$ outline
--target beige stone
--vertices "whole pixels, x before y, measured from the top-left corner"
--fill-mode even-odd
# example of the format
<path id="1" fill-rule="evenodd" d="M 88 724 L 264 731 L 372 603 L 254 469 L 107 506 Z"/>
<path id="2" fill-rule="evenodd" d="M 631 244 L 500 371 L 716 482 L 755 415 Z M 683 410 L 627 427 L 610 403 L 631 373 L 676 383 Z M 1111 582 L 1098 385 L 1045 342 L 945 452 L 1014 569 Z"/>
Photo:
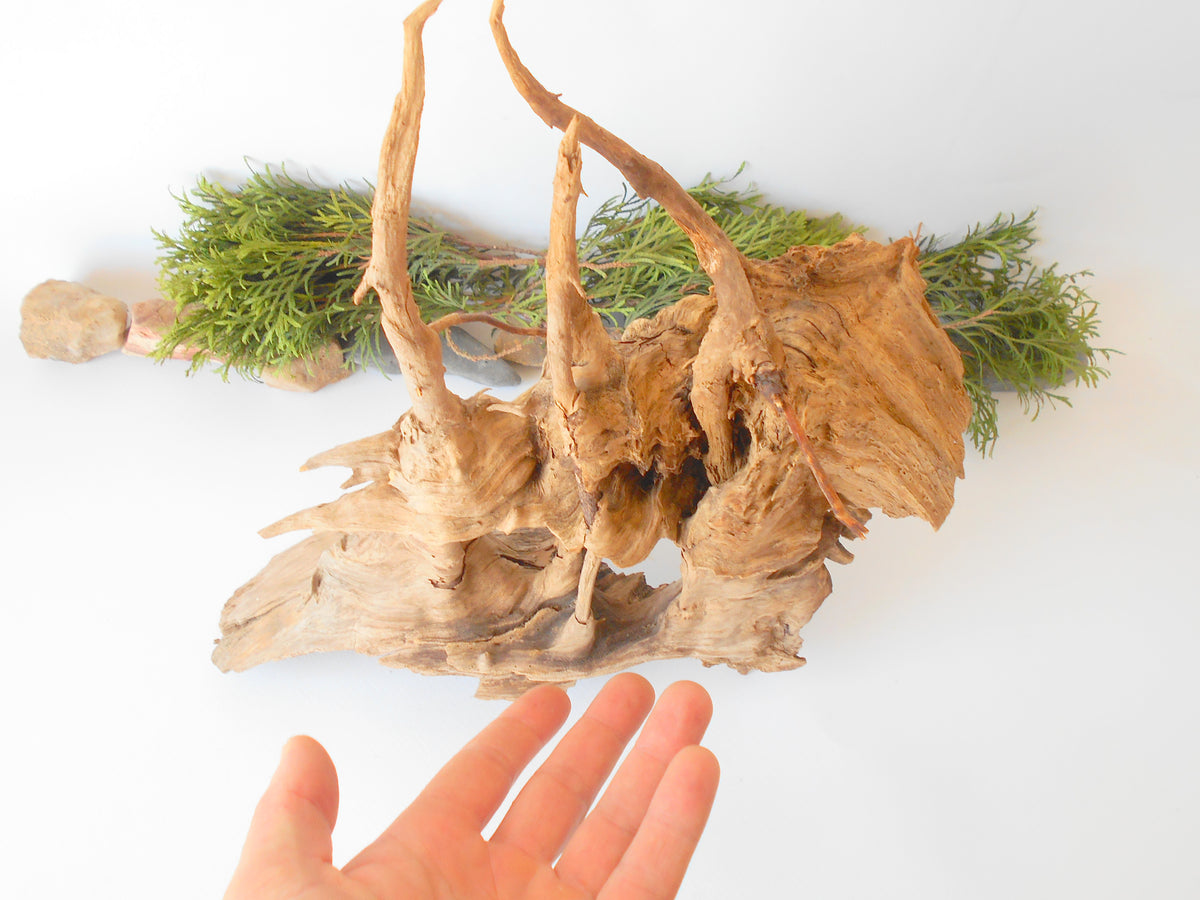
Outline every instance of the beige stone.
<path id="1" fill-rule="evenodd" d="M 119 349 L 124 345 L 128 326 L 128 309 L 119 299 L 101 294 L 81 284 L 49 279 L 31 290 L 22 301 L 20 338 L 27 354 L 32 357 L 53 359 L 76 363 L 83 362 Z"/>
<path id="2" fill-rule="evenodd" d="M 262 381 L 270 386 L 286 390 L 302 392 L 313 392 L 347 377 L 351 374 L 351 370 L 345 367 L 341 348 L 337 343 L 331 341 L 313 359 L 295 360 L 284 365 L 265 370 L 262 374 Z"/>

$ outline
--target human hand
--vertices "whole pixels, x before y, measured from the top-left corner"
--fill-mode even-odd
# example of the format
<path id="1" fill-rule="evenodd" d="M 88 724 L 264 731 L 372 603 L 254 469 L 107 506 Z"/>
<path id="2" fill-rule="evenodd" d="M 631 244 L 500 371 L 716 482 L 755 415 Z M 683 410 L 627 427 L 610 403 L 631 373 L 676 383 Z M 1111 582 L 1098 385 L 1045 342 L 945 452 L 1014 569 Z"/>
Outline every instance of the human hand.
<path id="1" fill-rule="evenodd" d="M 553 686 L 536 687 L 520 698 L 452 758 L 405 811 L 378 838 L 340 870 L 332 865 L 332 833 L 338 810 L 338 783 L 333 763 L 318 742 L 301 736 L 288 741 L 278 768 L 257 809 L 226 900 L 335 900 L 555 898 L 561 900 L 589 898 L 674 898 L 711 809 L 720 772 L 714 755 L 698 745 L 711 717 L 711 701 L 701 686 L 684 681 L 670 686 L 654 706 L 654 690 L 642 677 L 627 673 L 612 678 L 520 792 L 490 839 L 480 835 L 524 769 L 563 724 L 571 707 L 565 691 Z M 595 808 L 588 812 L 601 786 L 649 712 L 646 726 Z"/>

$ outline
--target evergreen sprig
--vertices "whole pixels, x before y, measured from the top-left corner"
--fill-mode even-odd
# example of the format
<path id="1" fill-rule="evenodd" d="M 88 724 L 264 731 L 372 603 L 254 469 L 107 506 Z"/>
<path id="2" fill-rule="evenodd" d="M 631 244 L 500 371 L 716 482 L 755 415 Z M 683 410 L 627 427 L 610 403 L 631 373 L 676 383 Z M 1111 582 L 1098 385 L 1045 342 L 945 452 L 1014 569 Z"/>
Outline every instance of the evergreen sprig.
<path id="1" fill-rule="evenodd" d="M 373 294 L 360 306 L 351 301 L 371 250 L 370 188 L 318 187 L 267 167 L 234 190 L 201 177 L 194 189 L 178 198 L 186 218 L 178 237 L 156 232 L 162 252 L 160 287 L 181 313 L 155 353 L 165 359 L 180 345 L 199 349 L 191 369 L 216 360 L 224 376 L 232 369 L 254 377 L 264 369 L 313 356 L 333 339 L 351 350 L 353 364 L 367 366 L 382 358 L 380 308 Z M 968 433 L 981 452 L 991 449 L 998 435 L 995 389 L 1015 389 L 1034 417 L 1046 402 L 1070 402 L 1058 389 L 1072 381 L 1094 386 L 1107 372 L 1097 362 L 1111 352 L 1090 346 L 1097 333 L 1096 305 L 1078 283 L 1088 272 L 1067 275 L 1033 264 L 1034 214 L 1021 219 L 1000 216 L 949 245 L 930 235 L 919 243 L 929 302 L 965 358 L 967 388 L 975 409 Z M 656 313 L 687 293 L 707 291 L 709 283 L 687 238 L 658 205 L 626 191 L 600 205 L 578 241 L 583 284 L 594 306 L 614 325 Z M 414 215 L 409 222 L 409 267 L 416 301 L 427 321 L 454 312 L 482 312 L 514 324 L 539 326 L 545 317 L 543 253 L 476 243 Z M 744 255 L 768 260 L 799 244 L 831 245 L 858 230 L 836 215 L 817 218 L 768 204 L 760 193 L 708 176 L 690 191 Z"/>
<path id="2" fill-rule="evenodd" d="M 380 333 L 377 298 L 355 307 L 351 298 L 370 252 L 370 193 L 346 186 L 319 189 L 268 167 L 234 190 L 201 177 L 194 189 L 178 198 L 186 219 L 178 237 L 156 232 L 160 248 L 160 287 L 182 313 L 156 352 L 164 359 L 179 345 L 201 348 L 192 369 L 216 359 L 225 375 L 232 369 L 250 375 L 297 358 L 309 358 L 332 339 L 366 352 L 367 362 L 378 358 Z M 657 312 L 690 291 L 706 291 L 709 284 L 686 237 L 659 206 L 628 192 L 603 204 L 590 219 L 579 245 L 583 283 L 593 303 L 615 325 Z M 542 253 L 474 243 L 439 227 L 427 218 L 409 219 L 409 268 L 416 300 L 426 320 L 460 311 L 483 312 L 515 324 L 539 326 L 545 319 L 544 260 Z M 799 243 L 833 244 L 853 231 L 836 216 L 819 219 L 764 203 L 760 194 L 727 188 L 729 182 L 708 177 L 691 192 L 747 255 L 768 259 Z"/>
<path id="3" fill-rule="evenodd" d="M 582 282 L 592 304 L 615 325 L 621 326 L 630 319 L 651 316 L 688 293 L 707 292 L 711 283 L 699 264 L 691 241 L 660 206 L 627 190 L 620 196 L 605 201 L 592 216 L 579 243 L 579 255 L 583 265 Z M 764 202 L 763 196 L 752 188 L 741 190 L 728 186 L 741 172 L 726 180 L 709 175 L 689 191 L 743 254 L 751 258 L 770 259 L 799 244 L 832 245 L 857 230 L 837 215 L 814 219 L 802 211 L 785 209 Z"/>
<path id="4" fill-rule="evenodd" d="M 999 216 L 989 224 L 975 226 L 958 242 L 948 245 L 931 235 L 921 241 L 920 269 L 928 284 L 926 298 L 963 356 L 966 386 L 975 410 L 968 432 L 977 448 L 988 453 L 998 437 L 996 390 L 1016 390 L 1025 411 L 1036 417 L 1046 403 L 1071 402 L 1059 389 L 1071 382 L 1094 386 L 1109 373 L 1099 363 L 1100 356 L 1107 360 L 1112 351 L 1090 345 L 1098 334 L 1097 306 L 1079 282 L 1092 273 L 1059 274 L 1055 265 L 1040 268 L 1032 260 L 1035 212 L 1023 218 Z"/>
<path id="5" fill-rule="evenodd" d="M 166 358 L 179 345 L 199 348 L 191 369 L 218 360 L 224 375 L 231 369 L 250 374 L 297 359 L 310 358 L 335 335 L 378 343 L 377 330 L 350 298 L 361 276 L 361 264 L 370 247 L 370 196 L 344 188 L 322 190 L 300 183 L 281 171 L 266 170 L 252 175 L 236 191 L 201 177 L 193 190 L 177 198 L 186 217 L 178 238 L 156 231 L 160 249 L 160 289 L 182 314 L 160 344 L 157 355 Z"/>

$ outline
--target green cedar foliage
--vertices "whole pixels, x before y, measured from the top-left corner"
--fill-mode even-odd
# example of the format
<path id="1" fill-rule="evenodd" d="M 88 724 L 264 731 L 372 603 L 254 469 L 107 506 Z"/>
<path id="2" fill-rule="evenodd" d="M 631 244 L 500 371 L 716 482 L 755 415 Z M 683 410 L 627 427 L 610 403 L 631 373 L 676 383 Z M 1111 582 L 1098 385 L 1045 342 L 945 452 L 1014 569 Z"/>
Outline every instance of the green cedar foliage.
<path id="1" fill-rule="evenodd" d="M 311 356 L 331 340 L 354 347 L 357 363 L 376 363 L 382 350 L 378 300 L 373 294 L 358 307 L 351 301 L 370 253 L 370 189 L 318 187 L 267 167 L 233 189 L 203 178 L 179 199 L 185 220 L 177 238 L 160 232 L 160 288 L 182 313 L 155 353 L 166 359 L 178 345 L 200 348 L 191 369 L 216 360 L 225 376 L 231 369 L 253 377 L 268 367 Z M 1045 402 L 1069 401 L 1058 389 L 1072 381 L 1094 386 L 1106 373 L 1096 362 L 1109 351 L 1091 348 L 1097 333 L 1096 306 L 1078 283 L 1087 273 L 1064 275 L 1032 263 L 1033 214 L 1021 219 L 1000 217 L 948 245 L 931 236 L 920 242 L 922 273 L 929 283 L 928 301 L 965 357 L 967 388 L 975 408 L 969 432 L 976 446 L 986 452 L 997 438 L 995 389 L 1015 389 L 1034 416 Z M 613 326 L 654 314 L 687 293 L 707 291 L 709 285 L 689 241 L 657 204 L 627 192 L 600 205 L 578 241 L 583 283 L 591 302 Z M 409 224 L 409 268 L 417 303 L 427 321 L 454 312 L 482 312 L 516 325 L 541 325 L 545 316 L 543 253 L 476 243 L 414 215 Z M 709 176 L 691 192 L 745 256 L 768 260 L 799 244 L 830 245 L 859 230 L 837 215 L 815 218 L 766 203 L 761 194 Z"/>
<path id="2" fill-rule="evenodd" d="M 1016 390 L 1026 412 L 1032 411 L 1034 419 L 1045 403 L 1071 402 L 1059 389 L 1073 382 L 1093 387 L 1109 373 L 1098 364 L 1113 351 L 1091 346 L 1098 333 L 1097 306 L 1079 282 L 1091 273 L 1060 274 L 1055 265 L 1040 268 L 1032 260 L 1035 213 L 1022 218 L 999 216 L 987 225 L 977 225 L 956 243 L 946 243 L 933 236 L 920 241 L 920 270 L 928 283 L 926 298 L 964 358 L 964 382 L 974 406 L 969 433 L 977 448 L 988 453 L 998 434 L 996 390 Z"/>

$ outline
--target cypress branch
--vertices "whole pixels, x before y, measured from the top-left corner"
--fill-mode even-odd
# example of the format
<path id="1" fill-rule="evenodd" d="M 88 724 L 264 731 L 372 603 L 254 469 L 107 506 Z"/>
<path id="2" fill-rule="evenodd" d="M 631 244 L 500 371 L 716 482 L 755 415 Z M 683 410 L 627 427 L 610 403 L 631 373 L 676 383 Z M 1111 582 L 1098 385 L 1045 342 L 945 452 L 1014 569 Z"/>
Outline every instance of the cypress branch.
<path id="1" fill-rule="evenodd" d="M 378 363 L 382 350 L 379 303 L 373 294 L 360 306 L 351 302 L 371 248 L 371 190 L 315 186 L 292 178 L 286 171 L 265 168 L 234 190 L 202 178 L 178 199 L 186 219 L 177 238 L 158 231 L 161 290 L 181 313 L 155 353 L 166 359 L 178 345 L 200 348 L 191 370 L 217 360 L 223 377 L 231 370 L 254 376 L 265 368 L 312 356 L 332 340 L 354 348 L 358 365 Z M 1091 347 L 1098 325 L 1096 305 L 1078 282 L 1091 273 L 1064 274 L 1032 263 L 1034 217 L 1000 216 L 949 244 L 931 235 L 920 242 L 922 272 L 929 284 L 927 299 L 963 355 L 974 415 L 968 432 L 977 448 L 988 453 L 998 436 L 995 389 L 1015 389 L 1034 418 L 1045 403 L 1070 402 L 1058 389 L 1073 381 L 1093 386 L 1108 373 L 1097 362 L 1112 351 Z M 592 303 L 613 326 L 656 313 L 685 294 L 709 289 L 690 242 L 660 207 L 627 191 L 599 206 L 578 241 L 583 285 Z M 441 228 L 431 220 L 413 217 L 409 224 L 409 265 L 416 301 L 427 321 L 453 313 L 482 313 L 512 325 L 537 327 L 546 318 L 542 252 L 483 245 Z M 770 259 L 799 244 L 831 245 L 860 230 L 836 215 L 816 218 L 769 204 L 758 191 L 732 187 L 733 179 L 706 178 L 690 191 L 746 257 Z"/>
<path id="2" fill-rule="evenodd" d="M 955 244 L 945 244 L 933 235 L 921 241 L 921 270 L 928 283 L 926 298 L 963 356 L 966 386 L 975 410 L 968 432 L 977 448 L 986 453 L 993 447 L 998 433 L 995 390 L 1016 390 L 1025 411 L 1036 417 L 1045 404 L 1071 403 L 1059 389 L 1073 382 L 1093 387 L 1109 373 L 1098 364 L 1101 357 L 1107 360 L 1112 351 L 1091 346 L 1098 333 L 1097 305 L 1078 282 L 1092 273 L 1059 274 L 1056 265 L 1038 267 L 1032 260 L 1035 212 L 1023 218 L 999 216 L 987 225 L 977 225 Z"/>

